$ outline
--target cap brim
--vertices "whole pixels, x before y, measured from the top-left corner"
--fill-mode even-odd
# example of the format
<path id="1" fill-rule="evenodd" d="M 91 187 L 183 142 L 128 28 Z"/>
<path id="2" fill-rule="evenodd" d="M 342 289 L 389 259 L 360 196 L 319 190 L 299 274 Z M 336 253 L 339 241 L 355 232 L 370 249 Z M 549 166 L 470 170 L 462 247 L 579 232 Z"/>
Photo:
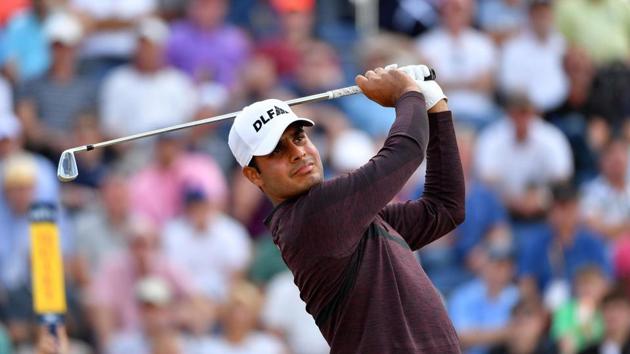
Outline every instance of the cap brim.
<path id="1" fill-rule="evenodd" d="M 302 122 L 309 126 L 313 126 L 315 125 L 313 121 L 309 119 L 297 117 L 291 120 L 278 120 L 280 125 L 274 129 L 265 138 L 261 143 L 253 152 L 252 156 L 264 156 L 270 154 L 274 150 L 283 134 L 286 129 L 292 124 L 296 122 Z"/>

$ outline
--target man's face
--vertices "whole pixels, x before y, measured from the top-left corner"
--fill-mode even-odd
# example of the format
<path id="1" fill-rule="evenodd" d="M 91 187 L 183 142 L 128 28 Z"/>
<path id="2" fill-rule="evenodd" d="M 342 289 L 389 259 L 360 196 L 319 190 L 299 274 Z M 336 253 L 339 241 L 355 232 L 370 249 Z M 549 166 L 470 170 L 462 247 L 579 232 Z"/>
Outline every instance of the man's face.
<path id="1" fill-rule="evenodd" d="M 245 167 L 242 172 L 249 180 L 260 188 L 276 204 L 305 192 L 315 185 L 323 182 L 323 167 L 319 153 L 306 134 L 301 126 L 295 124 L 286 129 L 274 151 L 270 155 L 253 157 L 258 169 L 251 167 Z"/>

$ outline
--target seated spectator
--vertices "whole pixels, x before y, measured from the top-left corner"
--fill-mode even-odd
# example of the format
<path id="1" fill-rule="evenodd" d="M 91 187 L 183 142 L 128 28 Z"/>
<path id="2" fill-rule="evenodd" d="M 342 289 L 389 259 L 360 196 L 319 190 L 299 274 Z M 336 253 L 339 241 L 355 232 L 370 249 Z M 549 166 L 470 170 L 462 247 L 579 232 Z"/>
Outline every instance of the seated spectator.
<path id="1" fill-rule="evenodd" d="M 166 256 L 175 263 L 179 264 L 191 275 L 196 287 L 200 289 L 204 295 L 216 302 L 221 302 L 225 300 L 233 283 L 243 276 L 245 270 L 251 258 L 251 245 L 249 235 L 243 226 L 235 220 L 221 212 L 215 202 L 201 190 L 194 187 L 188 187 L 184 194 L 184 212 L 182 216 L 167 223 L 163 233 L 163 248 Z"/>
<path id="2" fill-rule="evenodd" d="M 180 304 L 193 301 L 197 295 L 197 291 L 189 274 L 175 264 L 167 260 L 165 256 L 160 252 L 159 239 L 159 234 L 155 224 L 143 217 L 136 217 L 130 221 L 129 228 L 126 234 L 127 240 L 127 247 L 122 252 L 109 256 L 103 262 L 99 272 L 90 288 L 87 302 L 92 314 L 93 324 L 100 347 L 105 349 L 115 333 L 131 333 L 140 328 L 140 315 L 141 309 L 134 296 L 138 282 L 146 276 L 157 276 L 162 278 L 172 290 L 174 304 Z"/>
<path id="3" fill-rule="evenodd" d="M 558 107 L 565 100 L 568 89 L 568 83 L 562 62 L 565 52 L 565 42 L 563 37 L 554 27 L 552 7 L 550 0 L 533 0 L 529 6 L 529 24 L 520 35 L 506 42 L 502 50 L 499 79 L 501 89 L 506 92 L 522 91 L 527 94 L 538 112 L 546 112 Z M 531 80 L 534 76 L 537 80 Z"/>
<path id="4" fill-rule="evenodd" d="M 197 101 L 193 84 L 182 72 L 168 66 L 165 61 L 164 47 L 169 35 L 168 25 L 156 18 L 147 18 L 138 23 L 135 30 L 135 49 L 132 63 L 116 68 L 105 77 L 101 100 L 101 115 L 103 130 L 107 135 L 115 137 L 132 134 L 185 122 L 192 119 L 196 111 Z"/>
<path id="5" fill-rule="evenodd" d="M 271 0 L 271 5 L 276 12 L 280 23 L 279 33 L 274 36 L 262 40 L 260 44 L 256 49 L 257 52 L 272 59 L 279 77 L 284 80 L 290 80 L 294 78 L 300 64 L 302 53 L 306 46 L 315 40 L 313 36 L 315 1 L 313 0 L 298 1 L 284 0 Z"/>
<path id="6" fill-rule="evenodd" d="M 31 8 L 24 9 L 10 18 L 4 29 L 2 39 L 0 42 L 0 66 L 6 74 L 9 80 L 16 84 L 34 79 L 45 73 L 50 64 L 50 47 L 44 31 L 43 24 L 49 14 L 49 10 L 50 4 L 44 0 L 37 0 L 32 2 Z"/>
<path id="7" fill-rule="evenodd" d="M 525 95 L 516 94 L 509 97 L 506 108 L 508 117 L 491 125 L 479 135 L 476 153 L 476 166 L 481 180 L 497 190 L 514 221 L 539 222 L 543 220 L 547 207 L 547 197 L 550 184 L 570 179 L 572 171 L 572 160 L 570 148 L 564 135 L 556 128 L 538 117 L 532 104 Z M 518 233 L 514 236 L 520 238 Z"/>
<path id="8" fill-rule="evenodd" d="M 615 61 L 626 62 L 630 59 L 630 32 L 628 28 L 630 24 L 630 7 L 625 0 L 577 0 L 573 1 L 557 1 L 555 12 L 558 26 L 567 39 L 570 45 L 574 45 L 584 48 L 599 67 Z"/>
<path id="9" fill-rule="evenodd" d="M 496 64 L 497 56 L 496 50 L 492 41 L 487 35 L 471 27 L 474 3 L 472 0 L 446 0 L 441 3 L 441 26 L 422 35 L 417 41 L 418 54 L 423 58 L 421 62 L 433 67 L 439 74 L 439 81 L 449 99 L 449 106 L 453 111 L 455 119 L 468 122 L 480 128 L 493 120 L 497 117 L 497 109 L 493 101 L 493 94 L 495 86 L 495 77 L 494 68 Z"/>
<path id="10" fill-rule="evenodd" d="M 87 286 L 100 268 L 104 259 L 106 259 L 111 255 L 122 251 L 127 243 L 125 234 L 130 218 L 131 213 L 129 199 L 128 183 L 125 176 L 116 172 L 112 172 L 105 177 L 101 184 L 97 198 L 92 200 L 89 207 L 79 213 L 75 218 L 74 227 L 76 238 L 76 249 L 78 261 L 81 268 L 82 284 Z"/>
<path id="11" fill-rule="evenodd" d="M 478 274 L 483 257 L 483 241 L 503 238 L 503 241 L 511 242 L 511 238 L 506 210 L 496 193 L 479 181 L 473 170 L 473 156 L 475 144 L 475 134 L 473 130 L 458 126 L 456 129 L 458 146 L 466 184 L 466 220 L 455 230 L 449 235 L 436 240 L 419 251 L 421 262 L 427 274 L 443 295 L 448 297 L 453 289 L 470 280 L 473 274 Z"/>
<path id="12" fill-rule="evenodd" d="M 329 353 L 330 349 L 326 341 L 317 327 L 313 318 L 306 310 L 304 301 L 300 297 L 299 290 L 294 282 L 293 275 L 288 271 L 284 271 L 273 278 L 266 288 L 266 295 L 262 313 L 262 321 L 265 327 L 285 340 L 293 354 L 322 354 Z"/>
<path id="13" fill-rule="evenodd" d="M 547 307 L 554 309 L 570 297 L 570 285 L 581 267 L 588 265 L 597 265 L 607 277 L 611 275 L 611 265 L 601 236 L 584 227 L 580 222 L 577 194 L 574 188 L 569 185 L 561 185 L 554 188 L 553 193 L 553 201 L 549 214 L 548 224 L 541 234 L 533 235 L 523 243 L 519 255 L 519 268 L 520 280 L 523 291 L 527 294 L 543 293 Z"/>
<path id="14" fill-rule="evenodd" d="M 74 11 L 79 13 L 89 32 L 81 51 L 82 63 L 82 71 L 94 78 L 100 80 L 114 67 L 127 63 L 133 55 L 135 41 L 134 29 L 139 21 L 154 14 L 157 10 L 157 0 L 128 0 L 124 1 L 112 0 L 101 0 L 97 1 L 85 0 L 69 0 L 68 2 Z"/>
<path id="15" fill-rule="evenodd" d="M 105 351 L 106 354 L 125 354 L 129 353 L 140 354 L 152 354 L 158 352 L 159 348 L 165 346 L 165 338 L 169 337 L 173 339 L 168 341 L 169 353 L 175 354 L 180 353 L 187 353 L 202 352 L 203 342 L 187 342 L 178 330 L 173 308 L 175 304 L 172 291 L 167 280 L 158 277 L 150 276 L 139 280 L 135 286 L 133 297 L 138 304 L 140 325 L 138 329 L 127 332 L 120 332 L 113 336 Z"/>
<path id="16" fill-rule="evenodd" d="M 516 35 L 525 27 L 527 20 L 527 3 L 532 0 L 483 0 L 478 2 L 477 16 L 477 21 L 482 31 L 489 34 L 494 41 L 499 46 Z"/>
<path id="17" fill-rule="evenodd" d="M 183 136 L 179 131 L 167 134 L 161 134 L 155 143 L 155 154 L 154 161 L 134 174 L 130 180 L 129 190 L 132 210 L 147 216 L 160 225 L 162 225 L 172 218 L 180 215 L 184 207 L 183 192 L 186 186 L 195 186 L 200 189 L 222 209 L 227 197 L 227 189 L 226 182 L 219 168 L 209 156 L 200 154 L 188 153 L 183 150 Z"/>
<path id="18" fill-rule="evenodd" d="M 76 63 L 76 52 L 84 32 L 78 19 L 69 13 L 59 12 L 50 16 L 46 21 L 44 28 L 51 47 L 51 65 L 49 71 L 42 76 L 24 83 L 17 93 L 17 113 L 23 124 L 27 143 L 30 147 L 47 155 L 51 160 L 55 161 L 61 152 L 69 147 L 71 140 L 68 133 L 68 128 L 74 125 L 80 113 L 96 106 L 97 100 L 97 86 L 96 82 L 78 73 Z"/>
<path id="19" fill-rule="evenodd" d="M 549 338 L 547 333 L 548 323 L 548 314 L 540 302 L 534 299 L 521 299 L 512 309 L 510 322 L 507 327 L 507 335 L 503 344 L 493 347 L 488 354 L 554 354 L 558 353 L 557 347 Z"/>
<path id="20" fill-rule="evenodd" d="M 575 353 L 601 338 L 603 331 L 602 318 L 598 308 L 601 300 L 608 290 L 608 283 L 602 271 L 598 266 L 586 266 L 581 267 L 575 276 L 574 287 L 574 297 L 557 308 L 554 313 L 551 331 L 552 337 L 557 342 L 560 353 Z"/>
<path id="21" fill-rule="evenodd" d="M 216 81 L 227 88 L 232 88 L 236 85 L 240 70 L 244 68 L 250 53 L 250 44 L 246 36 L 240 29 L 225 22 L 228 0 L 192 0 L 188 2 L 186 19 L 173 24 L 172 33 L 167 46 L 167 55 L 169 63 L 188 74 L 196 82 Z"/>
<path id="22" fill-rule="evenodd" d="M 301 60 L 295 73 L 295 80 L 291 82 L 293 90 L 300 96 L 319 93 L 340 87 L 344 82 L 343 72 L 340 64 L 338 56 L 334 48 L 327 43 L 322 41 L 315 41 L 306 46 L 302 52 Z"/>
<path id="23" fill-rule="evenodd" d="M 600 167 L 601 174 L 597 178 L 586 185 L 583 192 L 581 202 L 581 212 L 586 222 L 590 227 L 610 240 L 616 240 L 625 235 L 630 235 L 630 179 L 628 179 L 628 144 L 620 139 L 613 139 L 601 150 Z"/>
<path id="24" fill-rule="evenodd" d="M 226 304 L 222 312 L 221 317 L 222 331 L 221 335 L 214 338 L 209 342 L 205 353 L 210 354 L 285 354 L 285 346 L 273 335 L 257 330 L 260 312 L 264 300 L 263 296 L 255 286 L 246 282 L 237 282 L 231 291 Z"/>
<path id="25" fill-rule="evenodd" d="M 630 301 L 627 293 L 623 287 L 615 287 L 608 292 L 604 297 L 600 306 L 604 324 L 604 333 L 602 339 L 579 353 L 581 354 L 624 353 L 630 353 Z"/>
<path id="26" fill-rule="evenodd" d="M 462 286 L 454 291 L 449 301 L 449 312 L 465 353 L 469 354 L 480 353 L 487 353 L 490 347 L 502 342 L 505 338 L 507 333 L 506 329 L 510 316 L 510 311 L 519 299 L 519 292 L 512 279 L 514 275 L 513 256 L 513 251 L 510 246 L 497 243 L 493 244 L 489 243 L 484 250 L 486 258 L 478 278 L 469 283 Z"/>
<path id="27" fill-rule="evenodd" d="M 49 199 L 40 199 L 36 191 L 39 179 L 46 177 L 37 175 L 41 172 L 34 156 L 25 152 L 19 152 L 8 156 L 2 162 L 2 167 L 0 175 L 1 186 L 0 197 L 0 222 L 2 232 L 0 232 L 0 291 L 5 293 L 4 299 L 0 299 L 0 308 L 4 309 L 5 317 L 12 339 L 17 343 L 28 338 L 34 315 L 32 307 L 32 295 L 30 271 L 30 245 L 29 212 L 32 203 L 39 202 L 45 202 L 57 205 L 58 201 Z M 60 210 L 56 216 L 56 223 L 59 227 L 60 243 L 63 256 L 66 261 L 71 261 L 72 256 L 72 239 L 65 214 Z M 77 318 L 77 309 L 75 299 L 69 294 L 69 318 Z"/>

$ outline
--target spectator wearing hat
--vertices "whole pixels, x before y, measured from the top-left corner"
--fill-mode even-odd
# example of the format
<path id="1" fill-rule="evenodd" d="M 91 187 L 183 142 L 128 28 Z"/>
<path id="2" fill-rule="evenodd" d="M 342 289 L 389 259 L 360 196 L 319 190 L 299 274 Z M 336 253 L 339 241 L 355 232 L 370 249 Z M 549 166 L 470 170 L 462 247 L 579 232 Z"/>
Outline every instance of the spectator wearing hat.
<path id="1" fill-rule="evenodd" d="M 0 44 L 0 64 L 10 81 L 16 84 L 34 79 L 45 73 L 49 67 L 51 59 L 50 47 L 44 31 L 44 22 L 49 13 L 49 4 L 43 0 L 32 1 L 32 7 L 23 9 L 9 18 L 4 29 L 1 43 Z"/>
<path id="2" fill-rule="evenodd" d="M 503 92 L 523 91 L 529 98 L 538 112 L 547 112 L 560 106 L 567 96 L 569 82 L 563 69 L 563 58 L 565 54 L 565 40 L 561 33 L 555 29 L 551 0 L 529 0 L 529 19 L 528 24 L 518 36 L 506 42 L 502 49 L 499 76 L 499 85 Z M 536 76 L 536 80 L 531 79 Z"/>
<path id="3" fill-rule="evenodd" d="M 145 167 L 140 169 L 131 176 L 129 184 L 130 198 L 132 211 L 146 215 L 159 225 L 163 225 L 171 219 L 180 215 L 184 209 L 184 191 L 187 186 L 194 186 L 202 191 L 219 209 L 223 208 L 227 198 L 227 184 L 221 170 L 210 156 L 202 154 L 186 152 L 184 148 L 184 135 L 178 131 L 170 134 L 161 134 L 155 142 L 153 160 Z"/>
<path id="4" fill-rule="evenodd" d="M 167 223 L 163 232 L 163 249 L 168 258 L 180 265 L 191 275 L 195 284 L 203 293 L 207 297 L 216 302 L 224 302 L 233 283 L 243 276 L 245 270 L 251 258 L 251 243 L 249 235 L 241 224 L 219 210 L 215 200 L 208 196 L 205 191 L 190 185 L 184 192 L 184 210 L 183 215 Z"/>
<path id="5" fill-rule="evenodd" d="M 71 0 L 67 2 L 73 10 L 80 14 L 82 20 L 89 31 L 81 50 L 81 67 L 89 75 L 100 81 L 109 71 L 118 66 L 128 63 L 134 52 L 135 42 L 134 28 L 139 21 L 156 13 L 158 9 L 158 0 L 127 0 L 123 1 L 113 0 L 101 0 L 97 1 L 85 0 Z"/>
<path id="6" fill-rule="evenodd" d="M 75 16 L 66 12 L 57 12 L 48 17 L 44 25 L 45 33 L 50 43 L 51 53 L 51 62 L 50 69 L 42 76 L 24 83 L 18 90 L 17 99 L 17 114 L 23 123 L 27 146 L 44 154 L 55 162 L 60 153 L 68 147 L 71 141 L 68 128 L 73 126 L 80 113 L 95 107 L 97 103 L 97 86 L 96 82 L 84 76 L 79 75 L 77 71 L 77 50 L 83 35 L 83 29 L 81 24 Z"/>
<path id="7" fill-rule="evenodd" d="M 104 80 L 101 99 L 100 114 L 102 121 L 102 128 L 106 135 L 114 137 L 132 134 L 186 122 L 192 119 L 196 111 L 197 105 L 196 92 L 190 79 L 180 71 L 168 66 L 165 55 L 165 48 L 169 35 L 169 27 L 160 19 L 151 17 L 144 19 L 138 23 L 135 29 L 135 46 L 132 63 L 117 68 L 109 73 Z"/>
<path id="8" fill-rule="evenodd" d="M 489 34 L 496 44 L 500 46 L 506 41 L 517 35 L 525 27 L 527 20 L 527 3 L 532 0 L 485 0 L 478 2 L 477 20 L 482 31 Z"/>
<path id="9" fill-rule="evenodd" d="M 189 303 L 196 302 L 198 292 L 189 274 L 178 265 L 168 260 L 160 250 L 158 227 L 146 217 L 136 216 L 130 222 L 126 233 L 127 245 L 123 251 L 109 256 L 105 259 L 89 290 L 87 298 L 87 305 L 92 313 L 93 324 L 100 348 L 106 348 L 115 333 L 121 334 L 129 334 L 141 329 L 141 307 L 134 296 L 137 284 L 141 279 L 151 276 L 159 277 L 167 283 L 173 298 L 173 303 L 183 306 Z"/>
<path id="10" fill-rule="evenodd" d="M 478 277 L 470 282 L 461 286 L 454 291 L 448 302 L 449 312 L 465 353 L 469 354 L 486 353 L 491 346 L 502 342 L 506 337 L 506 326 L 509 322 L 511 309 L 519 299 L 519 291 L 513 281 L 514 273 L 514 252 L 511 245 L 507 243 L 488 241 L 483 249 L 485 258 Z"/>
<path id="11" fill-rule="evenodd" d="M 610 260 L 607 255 L 602 236 L 586 228 L 580 221 L 577 194 L 575 188 L 567 184 L 559 184 L 552 189 L 553 200 L 549 213 L 548 221 L 541 233 L 533 234 L 523 242 L 519 254 L 519 276 L 522 289 L 528 294 L 543 293 L 547 307 L 554 309 L 568 298 L 570 294 L 570 285 L 581 267 L 592 264 L 598 266 L 608 278 L 612 273 Z"/>
<path id="12" fill-rule="evenodd" d="M 618 353 L 623 354 L 630 353 L 630 302 L 627 292 L 623 286 L 618 286 L 611 289 L 603 298 L 601 302 L 600 307 L 604 323 L 604 334 L 601 340 L 580 352 L 580 354 L 595 354 Z"/>
<path id="13" fill-rule="evenodd" d="M 217 82 L 229 89 L 233 89 L 239 78 L 239 71 L 244 68 L 250 54 L 251 46 L 247 37 L 240 29 L 225 22 L 228 5 L 228 0 L 193 0 L 188 3 L 186 19 L 172 24 L 172 33 L 167 45 L 167 55 L 169 63 L 185 72 L 194 81 L 198 83 L 209 81 Z"/>

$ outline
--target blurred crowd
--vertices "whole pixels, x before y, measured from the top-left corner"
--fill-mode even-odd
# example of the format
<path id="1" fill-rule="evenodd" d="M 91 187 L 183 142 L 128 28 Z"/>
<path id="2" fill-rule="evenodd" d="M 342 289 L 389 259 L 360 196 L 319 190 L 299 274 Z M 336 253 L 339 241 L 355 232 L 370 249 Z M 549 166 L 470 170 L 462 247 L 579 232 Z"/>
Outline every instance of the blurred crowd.
<path id="1" fill-rule="evenodd" d="M 328 349 L 263 223 L 273 206 L 242 175 L 226 144 L 230 122 L 206 125 L 77 155 L 79 175 L 73 183 L 59 184 L 54 173 L 60 153 L 67 148 L 234 111 L 263 98 L 288 99 L 350 85 L 358 72 L 389 64 L 425 63 L 435 69 L 456 121 L 458 141 L 467 184 L 466 221 L 458 229 L 420 251 L 417 258 L 442 295 L 466 353 L 630 353 L 630 5 L 627 0 L 399 0 L 379 1 L 379 33 L 367 35 L 356 30 L 355 6 L 361 1 L 301 0 L 1 0 L 0 15 L 0 353 L 46 353 L 46 343 L 37 343 L 38 323 L 32 309 L 28 210 L 34 201 L 57 204 L 68 301 L 64 332 L 68 333 L 67 353 L 327 354 Z M 332 101 L 295 107 L 297 113 L 318 123 L 308 133 L 319 148 L 328 178 L 354 170 L 377 152 L 396 113 L 357 95 Z M 396 199 L 418 198 L 422 195 L 424 172 L 421 168 Z"/>

